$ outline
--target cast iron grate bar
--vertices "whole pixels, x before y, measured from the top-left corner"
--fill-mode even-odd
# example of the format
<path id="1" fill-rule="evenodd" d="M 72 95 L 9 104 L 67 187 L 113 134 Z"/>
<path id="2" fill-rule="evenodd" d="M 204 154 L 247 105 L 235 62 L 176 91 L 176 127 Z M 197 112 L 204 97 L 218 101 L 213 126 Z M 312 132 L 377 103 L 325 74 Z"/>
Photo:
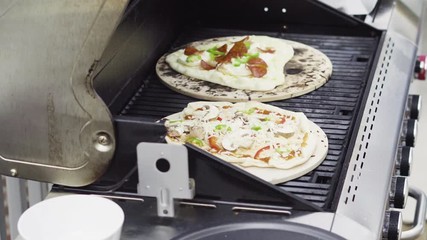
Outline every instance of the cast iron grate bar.
<path id="1" fill-rule="evenodd" d="M 192 41 L 221 36 L 261 34 L 287 39 L 304 43 L 320 50 L 330 58 L 334 67 L 332 77 L 324 86 L 313 92 L 296 98 L 272 102 L 270 104 L 290 110 L 304 112 L 308 118 L 320 126 L 328 136 L 329 142 L 328 154 L 324 162 L 313 171 L 299 178 L 278 185 L 286 190 L 312 202 L 317 205 L 326 209 L 330 206 L 336 185 L 346 153 L 345 151 L 352 133 L 352 125 L 357 108 L 361 102 L 369 71 L 368 67 L 373 58 L 377 42 L 377 38 L 361 37 L 353 37 L 318 35 L 238 31 L 234 30 L 193 28 L 194 29 L 184 31 L 178 38 L 171 48 L 178 47 Z M 198 100 L 172 91 L 161 83 L 154 72 L 145 79 L 145 83 L 122 111 L 122 115 L 142 117 L 146 121 L 154 121 L 171 114 L 182 110 L 189 102 Z"/>

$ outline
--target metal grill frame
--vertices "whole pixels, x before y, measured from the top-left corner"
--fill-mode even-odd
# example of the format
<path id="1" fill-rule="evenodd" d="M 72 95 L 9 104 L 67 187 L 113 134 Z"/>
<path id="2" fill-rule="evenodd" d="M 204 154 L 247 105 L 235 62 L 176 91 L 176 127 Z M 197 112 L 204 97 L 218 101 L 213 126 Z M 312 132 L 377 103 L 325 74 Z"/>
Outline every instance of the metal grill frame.
<path id="1" fill-rule="evenodd" d="M 345 161 L 345 154 L 349 144 L 354 126 L 357 125 L 355 120 L 361 104 L 365 87 L 368 83 L 368 78 L 379 40 L 374 37 L 354 37 L 300 34 L 294 34 L 246 31 L 203 28 L 197 29 L 190 27 L 188 31 L 184 31 L 171 47 L 173 49 L 192 41 L 212 37 L 234 35 L 263 34 L 301 42 L 321 50 L 330 57 L 335 67 L 331 78 L 324 86 L 313 92 L 296 98 L 272 102 L 270 104 L 293 111 L 303 111 L 308 118 L 320 126 L 327 134 L 330 142 L 328 154 L 325 160 L 316 170 L 297 179 L 277 186 L 287 191 L 328 210 L 333 210 L 335 206 L 332 203 L 336 196 L 335 192 L 341 175 L 342 167 Z M 154 72 L 144 80 L 144 84 L 123 110 L 121 114 L 116 120 L 130 117 L 142 122 L 151 122 L 151 125 L 163 117 L 182 110 L 188 102 L 198 100 L 171 91 L 161 83 Z M 150 138 L 161 140 L 153 136 Z M 320 107 L 317 102 L 321 102 Z M 350 69 L 349 64 L 353 65 Z"/>

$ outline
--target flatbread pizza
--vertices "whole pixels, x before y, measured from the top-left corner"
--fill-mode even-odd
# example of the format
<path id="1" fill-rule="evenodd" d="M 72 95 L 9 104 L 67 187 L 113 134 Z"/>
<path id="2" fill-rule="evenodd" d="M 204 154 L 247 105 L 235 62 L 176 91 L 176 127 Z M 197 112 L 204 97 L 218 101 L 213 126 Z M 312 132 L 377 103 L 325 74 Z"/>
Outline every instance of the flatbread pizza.
<path id="1" fill-rule="evenodd" d="M 326 83 L 332 73 L 332 64 L 328 57 L 320 51 L 302 43 L 264 36 L 252 36 L 240 36 L 216 38 L 190 43 L 170 53 L 166 54 L 159 59 L 156 66 L 156 72 L 162 82 L 171 89 L 186 95 L 200 99 L 218 101 L 228 101 L 235 102 L 253 100 L 264 102 L 285 99 L 301 95 L 313 91 Z"/>
<path id="2" fill-rule="evenodd" d="M 293 177 L 307 173 L 304 168 L 296 174 L 290 170 L 311 160 L 317 166 L 325 158 L 327 151 L 327 138 L 323 131 L 306 117 L 303 113 L 296 113 L 258 102 L 243 102 L 234 104 L 229 102 L 192 102 L 181 112 L 166 117 L 165 125 L 167 129 L 166 142 L 171 143 L 190 143 L 226 161 L 244 168 L 255 170 L 250 172 L 257 173 L 255 169 L 260 168 L 280 170 L 279 177 L 274 179 L 274 182 L 286 180 L 291 172 Z M 264 178 L 265 172 L 258 177 Z M 271 177 L 266 176 L 269 180 Z"/>
<path id="3" fill-rule="evenodd" d="M 263 91 L 272 90 L 277 86 L 285 83 L 285 78 L 283 70 L 283 66 L 292 58 L 294 53 L 292 47 L 282 40 L 265 36 L 248 36 L 244 37 L 234 37 L 226 38 L 220 41 L 202 44 L 193 44 L 166 56 L 166 61 L 172 69 L 187 76 L 221 85 L 244 90 Z"/>

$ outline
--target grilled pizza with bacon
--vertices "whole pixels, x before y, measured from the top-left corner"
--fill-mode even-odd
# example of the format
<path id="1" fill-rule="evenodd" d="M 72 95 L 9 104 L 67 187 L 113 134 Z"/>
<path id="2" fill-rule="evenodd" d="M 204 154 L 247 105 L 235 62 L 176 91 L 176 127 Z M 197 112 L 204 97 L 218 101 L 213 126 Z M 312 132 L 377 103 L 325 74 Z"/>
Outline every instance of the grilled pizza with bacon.
<path id="1" fill-rule="evenodd" d="M 332 73 L 332 63 L 326 55 L 313 47 L 298 42 L 265 36 L 252 35 L 248 36 L 240 36 L 213 38 L 189 43 L 172 52 L 164 54 L 158 61 L 156 65 L 156 72 L 162 83 L 173 90 L 192 97 L 205 100 L 238 102 L 254 100 L 262 102 L 280 100 L 302 95 L 318 88 L 327 82 Z"/>
<path id="2" fill-rule="evenodd" d="M 285 82 L 285 78 L 283 70 L 284 65 L 291 59 L 294 53 L 292 47 L 283 40 L 264 36 L 248 36 L 244 37 L 231 37 L 218 41 L 205 44 L 200 44 L 188 45 L 185 49 L 181 49 L 167 56 L 166 61 L 174 70 L 182 74 L 198 79 L 238 89 L 246 90 L 263 91 L 271 90 Z"/>
<path id="3" fill-rule="evenodd" d="M 325 158 L 327 150 L 327 138 L 323 131 L 316 125 L 307 119 L 303 113 L 296 113 L 258 102 L 243 102 L 239 103 L 219 102 L 192 102 L 181 112 L 166 117 L 167 136 L 166 140 L 170 143 L 190 143 L 224 160 L 243 167 L 272 168 L 283 170 L 290 169 L 303 164 L 311 159 L 315 159 L 316 167 Z"/>

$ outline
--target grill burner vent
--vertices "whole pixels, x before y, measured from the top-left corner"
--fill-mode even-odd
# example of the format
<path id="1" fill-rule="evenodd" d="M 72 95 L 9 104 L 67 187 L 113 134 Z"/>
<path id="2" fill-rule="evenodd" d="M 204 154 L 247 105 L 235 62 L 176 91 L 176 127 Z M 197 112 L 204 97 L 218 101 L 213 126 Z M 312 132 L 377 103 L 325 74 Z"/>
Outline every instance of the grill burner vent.
<path id="1" fill-rule="evenodd" d="M 190 42 L 215 37 L 260 34 L 296 41 L 309 45 L 325 53 L 331 60 L 334 67 L 332 77 L 324 86 L 313 92 L 296 98 L 272 102 L 270 104 L 293 111 L 300 111 L 305 113 L 308 118 L 320 126 L 328 136 L 329 142 L 328 154 L 324 162 L 316 169 L 302 177 L 279 185 L 286 190 L 315 204 L 326 209 L 331 207 L 336 188 L 352 132 L 363 96 L 378 39 L 374 37 L 356 37 L 325 35 L 297 34 L 270 32 L 260 32 L 192 27 L 183 31 L 172 46 L 171 50 Z M 198 100 L 172 91 L 162 84 L 154 72 L 144 79 L 144 84 L 121 113 L 122 115 L 138 117 L 146 121 L 155 121 L 170 114 L 180 111 L 190 102 Z"/>
<path id="2" fill-rule="evenodd" d="M 379 75 L 372 83 L 374 91 L 371 93 L 372 95 L 371 101 L 366 103 L 366 108 L 368 112 L 365 119 L 361 120 L 360 130 L 363 129 L 363 133 L 360 137 L 355 146 L 355 150 L 359 152 L 356 155 L 356 160 L 353 166 L 349 166 L 348 173 L 351 177 L 351 185 L 348 186 L 347 191 L 342 191 L 347 195 L 343 195 L 344 203 L 349 204 L 356 201 L 356 197 L 358 189 L 358 182 L 363 176 L 363 170 L 367 158 L 368 160 L 367 151 L 369 147 L 369 143 L 371 138 L 371 133 L 375 126 L 376 113 L 377 113 L 381 100 L 382 93 L 386 79 L 387 72 L 390 65 L 390 61 L 393 55 L 394 43 L 390 37 L 385 41 L 386 49 L 384 56 L 383 56 L 381 65 L 379 69 Z"/>

